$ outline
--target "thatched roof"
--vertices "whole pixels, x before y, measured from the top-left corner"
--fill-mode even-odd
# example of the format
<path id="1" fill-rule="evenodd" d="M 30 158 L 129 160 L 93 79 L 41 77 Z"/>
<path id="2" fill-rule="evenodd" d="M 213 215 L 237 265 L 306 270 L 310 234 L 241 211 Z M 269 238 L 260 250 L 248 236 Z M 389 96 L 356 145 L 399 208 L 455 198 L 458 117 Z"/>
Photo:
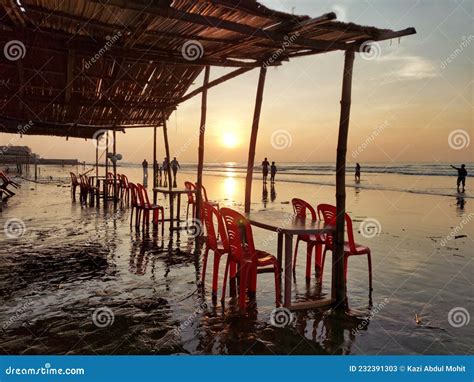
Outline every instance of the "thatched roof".
<path id="1" fill-rule="evenodd" d="M 0 58 L 1 77 L 8 79 L 0 94 L 0 130 L 7 132 L 18 132 L 18 126 L 33 121 L 21 129 L 23 134 L 34 134 L 79 137 L 91 137 L 99 129 L 145 127 L 160 125 L 163 112 L 168 118 L 205 65 L 224 66 L 249 69 L 263 65 L 278 65 L 293 57 L 349 49 L 357 49 L 368 40 L 382 40 L 415 33 L 413 27 L 400 32 L 337 22 L 334 12 L 315 18 L 273 11 L 252 0 L 92 0 L 0 0 L 0 45 L 5 53 Z"/>

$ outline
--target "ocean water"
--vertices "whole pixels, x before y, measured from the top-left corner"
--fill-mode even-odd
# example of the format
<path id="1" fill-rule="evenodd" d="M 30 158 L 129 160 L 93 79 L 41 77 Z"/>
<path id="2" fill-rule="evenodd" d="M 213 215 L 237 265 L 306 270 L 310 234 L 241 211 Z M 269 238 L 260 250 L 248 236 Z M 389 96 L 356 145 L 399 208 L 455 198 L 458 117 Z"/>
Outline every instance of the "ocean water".
<path id="1" fill-rule="evenodd" d="M 347 210 L 353 220 L 355 241 L 372 249 L 374 288 L 371 300 L 368 295 L 367 260 L 362 256 L 349 259 L 347 292 L 349 311 L 314 310 L 295 312 L 286 325 L 278 326 L 271 319 L 274 308 L 274 287 L 272 274 L 259 274 L 256 303 L 243 316 L 237 312 L 236 302 L 227 297 L 225 305 L 210 300 L 211 268 L 208 264 L 205 291 L 200 288 L 203 249 L 185 231 L 178 235 L 136 231 L 129 226 L 130 210 L 125 205 L 89 207 L 70 201 L 69 171 L 88 171 L 92 167 L 41 166 L 38 182 L 23 180 L 17 195 L 6 203 L 0 215 L 0 227 L 15 218 L 24 225 L 21 236 L 13 237 L 0 230 L 0 353 L 11 354 L 472 354 L 474 347 L 472 332 L 472 315 L 474 311 L 472 288 L 474 269 L 472 246 L 474 237 L 474 214 L 469 177 L 465 195 L 456 194 L 456 173 L 446 165 L 413 164 L 401 166 L 376 165 L 362 166 L 362 181 L 355 185 L 352 172 L 347 175 Z M 314 204 L 335 202 L 334 167 L 323 164 L 278 164 L 280 169 L 275 185 L 262 184 L 257 167 L 252 189 L 252 210 L 291 212 L 291 197 L 300 197 Z M 229 164 L 207 164 L 203 178 L 210 198 L 238 210 L 243 210 L 245 166 Z M 301 244 L 291 296 L 296 300 L 322 298 L 330 293 L 331 269 L 326 265 L 322 284 L 305 281 L 305 247 Z M 265 230 L 253 229 L 256 247 L 276 254 L 276 237 Z M 142 182 L 142 168 L 138 165 L 126 165 L 118 168 L 134 182 Z M 195 179 L 195 165 L 183 164 L 177 183 Z M 378 223 L 377 233 L 364 236 L 363 223 L 369 219 Z M 168 214 L 167 199 L 158 199 Z M 220 286 L 225 262 L 220 262 Z M 183 199 L 182 215 L 185 219 L 186 203 Z M 468 172 L 474 167 L 467 163 Z"/>

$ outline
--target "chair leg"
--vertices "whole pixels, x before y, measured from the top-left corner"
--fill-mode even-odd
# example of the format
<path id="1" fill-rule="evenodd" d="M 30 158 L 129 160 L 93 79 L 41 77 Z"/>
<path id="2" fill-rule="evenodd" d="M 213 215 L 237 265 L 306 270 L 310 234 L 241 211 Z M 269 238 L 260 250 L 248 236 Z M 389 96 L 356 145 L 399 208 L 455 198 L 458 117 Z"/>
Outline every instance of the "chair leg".
<path id="1" fill-rule="evenodd" d="M 226 288 L 229 271 L 230 262 L 230 258 L 228 256 L 226 263 L 225 271 L 224 276 L 224 280 L 223 284 L 222 293 L 221 302 L 224 303 L 226 295 Z"/>
<path id="2" fill-rule="evenodd" d="M 313 244 L 309 242 L 307 244 L 307 251 L 306 270 L 306 279 L 309 280 L 311 279 L 311 265 L 313 248 Z"/>
<path id="3" fill-rule="evenodd" d="M 317 276 L 321 270 L 321 266 L 322 248 L 323 244 L 319 243 L 318 243 L 316 244 L 315 245 L 316 258 L 315 261 L 315 273 Z"/>
<path id="4" fill-rule="evenodd" d="M 248 279 L 249 268 L 248 266 L 246 267 L 241 267 L 240 273 L 239 288 L 239 306 L 241 310 L 245 310 L 246 306 L 246 291 Z"/>
<path id="5" fill-rule="evenodd" d="M 321 265 L 321 269 L 319 277 L 320 283 L 322 283 L 323 279 L 324 266 L 325 264 L 326 253 L 328 249 L 327 246 L 325 246 L 322 257 Z"/>
<path id="6" fill-rule="evenodd" d="M 369 290 L 371 293 L 373 289 L 372 284 L 372 269 L 371 254 L 369 251 L 367 255 L 368 260 L 368 264 L 369 278 Z"/>
<path id="7" fill-rule="evenodd" d="M 294 254 L 293 261 L 293 267 L 292 271 L 294 275 L 295 273 L 296 265 L 298 250 L 299 243 L 300 241 L 299 237 L 298 237 L 296 242 Z"/>
<path id="8" fill-rule="evenodd" d="M 275 262 L 274 266 L 273 264 L 274 270 L 275 284 L 275 288 L 276 300 L 275 298 L 276 305 L 277 307 L 281 306 L 281 294 L 280 275 L 279 266 L 278 262 Z"/>
<path id="9" fill-rule="evenodd" d="M 130 228 L 132 227 L 132 223 L 133 217 L 134 208 L 132 205 L 131 209 L 130 218 Z"/>
<path id="10" fill-rule="evenodd" d="M 217 290 L 218 278 L 220 259 L 221 255 L 218 251 L 214 251 L 214 258 L 213 271 L 212 290 L 212 297 L 214 300 L 217 296 Z"/>
<path id="11" fill-rule="evenodd" d="M 206 245 L 206 247 L 203 258 L 203 265 L 201 279 L 203 290 L 205 286 L 205 280 L 207 264 L 208 257 L 209 251 L 209 249 Z"/>

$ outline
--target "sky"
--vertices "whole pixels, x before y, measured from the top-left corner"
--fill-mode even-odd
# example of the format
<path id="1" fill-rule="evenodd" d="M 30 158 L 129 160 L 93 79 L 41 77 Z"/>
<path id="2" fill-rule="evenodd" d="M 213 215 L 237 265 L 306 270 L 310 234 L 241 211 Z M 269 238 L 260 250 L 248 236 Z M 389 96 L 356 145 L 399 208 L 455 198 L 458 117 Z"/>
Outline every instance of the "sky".
<path id="1" fill-rule="evenodd" d="M 354 65 L 351 118 L 348 145 L 348 162 L 473 162 L 473 91 L 474 34 L 472 18 L 474 2 L 458 0 L 357 0 L 335 1 L 297 0 L 264 0 L 263 4 L 273 9 L 315 17 L 333 10 L 340 20 L 397 30 L 415 26 L 417 34 L 397 40 L 380 42 L 369 55 L 357 54 Z M 328 54 L 297 58 L 276 68 L 268 68 L 257 145 L 256 162 L 265 157 L 278 162 L 335 162 L 343 66 L 343 51 Z M 209 90 L 208 97 L 205 162 L 246 162 L 258 75 L 258 68 Z M 181 163 L 197 162 L 197 152 L 201 97 L 197 96 L 179 106 L 168 122 L 171 151 Z M 75 158 L 92 162 L 96 156 L 92 140 L 24 136 L 15 140 L 15 145 L 27 145 L 44 158 Z M 145 158 L 151 163 L 153 130 L 135 129 L 117 135 L 117 151 L 123 155 L 123 161 L 139 163 Z M 211 68 L 211 80 L 234 69 Z M 158 158 L 164 158 L 163 138 L 159 131 Z M 8 144 L 13 136 L 1 134 L 0 144 Z M 202 75 L 197 78 L 193 87 L 199 87 L 204 79 Z"/>

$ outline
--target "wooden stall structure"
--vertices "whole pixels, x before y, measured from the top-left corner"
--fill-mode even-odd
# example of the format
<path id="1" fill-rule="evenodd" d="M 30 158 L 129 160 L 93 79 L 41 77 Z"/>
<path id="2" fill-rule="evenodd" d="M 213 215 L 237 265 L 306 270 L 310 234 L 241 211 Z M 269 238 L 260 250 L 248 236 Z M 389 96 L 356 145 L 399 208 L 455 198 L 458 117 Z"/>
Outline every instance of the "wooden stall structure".
<path id="1" fill-rule="evenodd" d="M 11 81 L 0 95 L 0 131 L 16 134 L 18 124 L 31 121 L 21 134 L 90 138 L 99 130 L 121 131 L 132 128 L 149 128 L 154 130 L 153 167 L 156 159 L 156 127 L 163 127 L 166 155 L 170 158 L 166 122 L 179 104 L 197 95 L 202 94 L 201 118 L 199 125 L 198 169 L 197 174 L 199 212 L 204 158 L 204 145 L 208 89 L 256 68 L 260 71 L 250 136 L 244 208 L 249 211 L 254 162 L 260 116 L 268 68 L 297 57 L 339 51 L 345 52 L 345 60 L 337 152 L 336 193 L 338 215 L 335 257 L 336 303 L 344 302 L 343 252 L 345 197 L 345 160 L 349 123 L 353 61 L 356 53 L 369 49 L 371 44 L 416 33 L 414 27 L 398 31 L 338 22 L 333 12 L 315 18 L 284 13 L 264 7 L 255 0 L 232 1 L 228 0 L 159 0 L 144 3 L 138 0 L 83 0 L 59 2 L 40 2 L 36 0 L 22 0 L 21 4 L 12 0 L 0 0 L 0 43 L 6 55 L 0 61 L 1 73 Z M 210 80 L 211 66 L 236 68 L 222 77 Z M 204 70 L 204 84 L 191 92 L 187 91 Z M 167 184 L 171 187 L 170 173 Z"/>

